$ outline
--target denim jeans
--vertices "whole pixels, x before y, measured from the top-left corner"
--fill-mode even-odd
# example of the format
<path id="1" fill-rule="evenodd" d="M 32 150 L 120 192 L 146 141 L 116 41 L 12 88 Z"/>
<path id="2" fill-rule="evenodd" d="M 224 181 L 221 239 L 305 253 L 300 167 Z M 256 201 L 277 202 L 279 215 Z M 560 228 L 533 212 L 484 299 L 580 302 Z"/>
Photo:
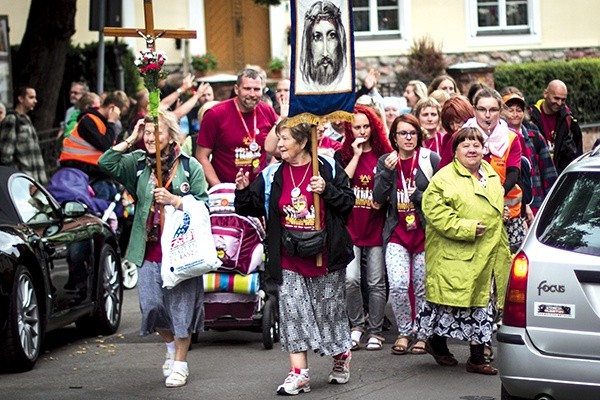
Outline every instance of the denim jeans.
<path id="1" fill-rule="evenodd" d="M 367 247 L 360 247 L 354 246 L 354 260 L 347 266 L 346 273 L 346 293 L 347 313 L 352 328 L 359 327 L 365 328 L 365 320 L 363 298 L 361 288 L 361 259 L 364 251 L 366 261 L 366 279 L 368 291 L 368 332 L 372 334 L 381 335 L 386 301 L 385 272 L 384 252 L 383 246 Z"/>

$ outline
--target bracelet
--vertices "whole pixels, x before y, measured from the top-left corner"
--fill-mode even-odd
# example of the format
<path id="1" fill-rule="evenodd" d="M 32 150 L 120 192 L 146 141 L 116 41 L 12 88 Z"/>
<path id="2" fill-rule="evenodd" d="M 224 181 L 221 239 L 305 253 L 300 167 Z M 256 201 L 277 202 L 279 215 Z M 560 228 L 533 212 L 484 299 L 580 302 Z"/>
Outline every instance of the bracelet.
<path id="1" fill-rule="evenodd" d="M 132 146 L 133 144 L 134 143 L 127 140 L 124 140 L 124 141 L 127 145 L 127 149 L 130 149 Z"/>

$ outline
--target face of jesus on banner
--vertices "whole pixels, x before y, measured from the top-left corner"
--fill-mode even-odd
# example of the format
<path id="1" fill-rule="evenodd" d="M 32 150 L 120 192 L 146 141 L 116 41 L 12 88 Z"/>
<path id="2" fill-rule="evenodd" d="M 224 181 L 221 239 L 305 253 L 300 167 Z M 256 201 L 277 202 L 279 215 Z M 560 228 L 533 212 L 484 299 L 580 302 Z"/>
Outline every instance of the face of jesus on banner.
<path id="1" fill-rule="evenodd" d="M 302 38 L 302 45 L 300 59 L 300 68 L 303 80 L 307 87 L 327 86 L 340 81 L 345 72 L 346 64 L 346 36 L 341 13 L 339 8 L 328 0 L 313 3 L 304 16 L 304 34 Z"/>
<path id="2" fill-rule="evenodd" d="M 311 61 L 311 78 L 320 84 L 325 85 L 330 84 L 337 77 L 341 70 L 340 59 L 340 55 L 338 51 L 340 44 L 340 39 L 333 24 L 327 20 L 322 20 L 314 25 L 311 42 L 312 53 L 313 57 Z"/>

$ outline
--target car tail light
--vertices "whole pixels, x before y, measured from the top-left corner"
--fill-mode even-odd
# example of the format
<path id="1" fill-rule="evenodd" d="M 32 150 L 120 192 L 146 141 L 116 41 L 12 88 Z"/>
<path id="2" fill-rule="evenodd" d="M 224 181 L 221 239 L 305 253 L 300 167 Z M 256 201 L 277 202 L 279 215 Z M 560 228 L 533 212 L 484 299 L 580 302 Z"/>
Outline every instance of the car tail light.
<path id="1" fill-rule="evenodd" d="M 514 258 L 512 264 L 505 301 L 503 313 L 503 324 L 510 326 L 520 327 L 524 328 L 526 324 L 526 317 L 527 283 L 529 266 L 529 262 L 524 252 L 520 251 Z"/>

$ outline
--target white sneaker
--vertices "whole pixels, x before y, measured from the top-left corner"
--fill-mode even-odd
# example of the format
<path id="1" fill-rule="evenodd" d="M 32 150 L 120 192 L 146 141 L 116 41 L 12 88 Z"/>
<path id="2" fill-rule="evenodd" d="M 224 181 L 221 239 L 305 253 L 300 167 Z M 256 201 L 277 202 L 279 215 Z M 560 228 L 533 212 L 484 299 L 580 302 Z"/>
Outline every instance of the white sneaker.
<path id="1" fill-rule="evenodd" d="M 277 394 L 282 395 L 297 395 L 303 392 L 310 392 L 310 380 L 309 376 L 302 374 L 297 374 L 292 371 L 290 371 L 283 384 L 279 385 L 277 389 Z"/>
<path id="2" fill-rule="evenodd" d="M 169 353 L 167 352 L 165 356 L 165 360 L 162 366 L 163 376 L 166 378 L 170 376 L 172 372 L 175 354 L 173 353 Z"/>
<path id="3" fill-rule="evenodd" d="M 344 384 L 348 382 L 350 377 L 350 370 L 349 370 L 351 358 L 351 352 L 346 359 L 334 359 L 334 365 L 330 374 L 329 373 L 328 382 L 334 384 Z"/>
<path id="4" fill-rule="evenodd" d="M 186 367 L 173 367 L 173 371 L 167 378 L 165 382 L 165 386 L 169 388 L 180 387 L 186 384 L 189 371 Z"/>

